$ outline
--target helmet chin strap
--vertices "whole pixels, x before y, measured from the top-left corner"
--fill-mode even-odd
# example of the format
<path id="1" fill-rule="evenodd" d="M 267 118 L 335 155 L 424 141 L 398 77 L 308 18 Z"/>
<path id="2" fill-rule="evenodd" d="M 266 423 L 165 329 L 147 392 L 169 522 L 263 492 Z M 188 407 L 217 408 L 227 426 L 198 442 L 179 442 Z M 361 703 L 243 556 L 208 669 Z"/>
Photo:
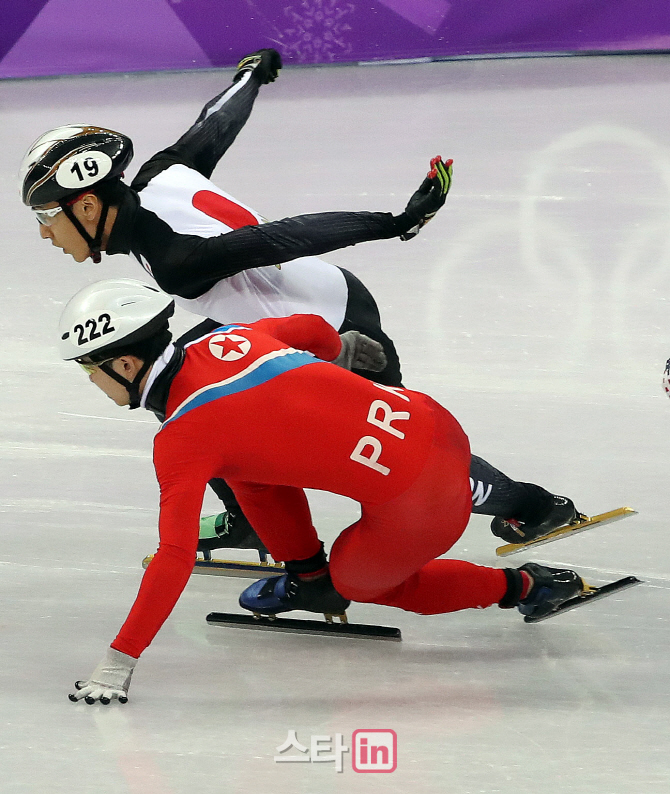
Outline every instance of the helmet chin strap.
<path id="1" fill-rule="evenodd" d="M 141 396 L 139 390 L 141 381 L 152 365 L 148 362 L 143 362 L 142 366 L 131 382 L 118 373 L 107 363 L 100 364 L 99 367 L 104 373 L 125 387 L 128 392 L 130 398 L 129 407 L 132 410 L 140 407 L 140 400 Z"/>
<path id="2" fill-rule="evenodd" d="M 90 250 L 90 255 L 93 262 L 97 264 L 101 262 L 101 250 L 102 238 L 109 209 L 109 205 L 103 201 L 100 217 L 96 229 L 95 237 L 91 237 L 80 222 L 75 216 L 70 204 L 65 201 L 58 202 L 68 218 L 88 245 Z"/>

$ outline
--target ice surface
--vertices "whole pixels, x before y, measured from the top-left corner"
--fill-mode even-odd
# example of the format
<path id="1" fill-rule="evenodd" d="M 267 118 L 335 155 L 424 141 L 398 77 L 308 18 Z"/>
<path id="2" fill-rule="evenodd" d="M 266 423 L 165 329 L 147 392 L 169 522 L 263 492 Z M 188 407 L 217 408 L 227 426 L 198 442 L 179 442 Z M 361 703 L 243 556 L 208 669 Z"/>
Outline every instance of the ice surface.
<path id="1" fill-rule="evenodd" d="M 327 257 L 362 277 L 379 301 L 386 329 L 399 346 L 407 385 L 432 393 L 462 421 L 476 452 L 518 479 L 534 481 L 570 497 L 588 514 L 630 504 L 640 515 L 540 549 L 529 559 L 572 565 L 596 583 L 629 573 L 647 584 L 538 626 L 525 626 L 516 612 L 479 611 L 426 618 L 376 606 L 352 606 L 350 619 L 401 626 L 403 643 L 340 641 L 207 627 L 207 612 L 233 610 L 244 581 L 194 576 L 170 620 L 140 661 L 126 707 L 68 703 L 73 680 L 89 675 L 126 616 L 141 576 L 140 560 L 155 549 L 157 489 L 150 462 L 153 417 L 119 410 L 56 354 L 56 324 L 65 301 L 85 283 L 112 275 L 143 277 L 138 266 L 125 257 L 104 258 L 102 265 L 78 265 L 39 238 L 36 222 L 18 201 L 15 174 L 26 146 L 48 128 L 81 120 L 123 130 L 135 139 L 138 163 L 175 139 L 231 77 L 229 71 L 13 81 L 0 83 L 1 335 L 1 540 L 0 791 L 129 794 L 353 792 L 666 794 L 670 780 L 669 551 L 667 528 L 670 409 L 659 382 L 670 349 L 670 151 L 668 147 L 670 60 L 662 55 L 480 61 L 376 67 L 285 69 L 276 84 L 263 89 L 251 120 L 214 175 L 220 186 L 270 217 L 334 209 L 401 210 L 437 152 L 454 159 L 454 186 L 445 209 L 415 241 L 368 243 Z M 275 763 L 272 759 L 292 728 L 304 745 L 312 735 L 343 734 L 347 747 L 358 728 L 394 729 L 398 735 L 398 769 L 390 774 L 356 774 L 346 754 L 342 774 L 330 763 Z M 332 496 L 313 495 L 316 523 L 328 543 L 357 513 L 354 504 Z M 483 564 L 497 564 L 487 520 L 477 516 L 452 554 Z"/>

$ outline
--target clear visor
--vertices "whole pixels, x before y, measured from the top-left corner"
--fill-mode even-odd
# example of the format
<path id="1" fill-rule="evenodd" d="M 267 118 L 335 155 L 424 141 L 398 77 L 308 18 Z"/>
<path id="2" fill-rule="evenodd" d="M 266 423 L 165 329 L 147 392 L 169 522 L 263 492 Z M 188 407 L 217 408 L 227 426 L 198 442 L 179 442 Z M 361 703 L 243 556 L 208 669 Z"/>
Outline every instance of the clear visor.
<path id="1" fill-rule="evenodd" d="M 53 224 L 56 216 L 64 209 L 59 206 L 49 209 L 38 209 L 32 208 L 40 225 L 49 226 Z"/>
<path id="2" fill-rule="evenodd" d="M 79 359 L 75 359 L 76 363 L 89 375 L 93 374 L 100 366 L 114 360 L 114 357 L 95 363 Z"/>

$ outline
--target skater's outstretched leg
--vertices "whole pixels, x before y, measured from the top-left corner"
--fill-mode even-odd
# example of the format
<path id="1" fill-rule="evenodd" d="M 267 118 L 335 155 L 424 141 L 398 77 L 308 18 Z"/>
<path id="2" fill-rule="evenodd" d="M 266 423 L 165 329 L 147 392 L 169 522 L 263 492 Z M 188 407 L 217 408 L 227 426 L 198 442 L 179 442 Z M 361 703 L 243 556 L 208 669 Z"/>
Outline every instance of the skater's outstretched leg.
<path id="1" fill-rule="evenodd" d="M 330 570 L 335 588 L 343 596 L 352 600 L 388 605 L 423 614 L 434 614 L 499 604 L 515 606 L 523 599 L 536 596 L 543 588 L 552 590 L 543 580 L 540 588 L 534 591 L 533 572 L 511 574 L 507 571 L 457 560 L 439 559 L 459 538 L 467 523 L 471 494 L 467 493 L 467 470 L 470 460 L 461 458 L 441 442 L 438 426 L 435 442 L 422 474 L 400 497 L 381 505 L 363 504 L 361 519 L 342 533 L 335 542 L 331 551 Z M 500 474 L 497 484 L 499 490 L 488 494 L 497 510 L 507 505 L 520 510 L 523 504 L 519 496 L 525 496 L 526 503 L 536 497 L 536 503 L 543 504 L 543 490 L 537 486 L 521 488 L 483 462 L 489 475 Z M 503 502 L 504 486 L 507 486 L 507 503 Z M 574 588 L 565 596 L 564 601 L 574 595 Z"/>

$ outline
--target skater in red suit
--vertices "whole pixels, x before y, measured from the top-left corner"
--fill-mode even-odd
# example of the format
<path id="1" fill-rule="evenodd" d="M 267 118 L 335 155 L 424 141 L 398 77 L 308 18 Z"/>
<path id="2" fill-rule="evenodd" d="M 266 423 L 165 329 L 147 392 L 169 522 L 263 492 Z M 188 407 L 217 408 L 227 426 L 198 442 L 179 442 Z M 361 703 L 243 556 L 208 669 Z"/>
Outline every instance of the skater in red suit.
<path id="1" fill-rule="evenodd" d="M 381 368 L 385 364 L 382 346 L 362 335 L 339 334 L 319 316 L 303 315 L 222 326 L 183 348 L 171 344 L 167 321 L 175 306 L 170 297 L 140 282 L 120 278 L 89 285 L 72 298 L 62 315 L 60 331 L 63 358 L 77 360 L 89 373 L 90 379 L 120 406 L 137 401 L 164 418 L 154 443 L 154 462 L 160 489 L 159 549 L 144 576 L 135 604 L 106 656 L 87 681 L 79 682 L 71 698 L 108 703 L 114 696 L 125 702 L 134 665 L 172 611 L 192 571 L 198 541 L 200 512 L 207 482 L 215 476 L 226 479 L 274 559 L 286 562 L 287 575 L 248 587 L 240 601 L 271 603 L 270 612 L 304 609 L 321 612 L 342 612 L 351 600 L 390 605 L 425 615 L 478 607 L 520 605 L 528 613 L 546 610 L 580 592 L 583 585 L 576 573 L 533 566 L 502 570 L 439 557 L 453 545 L 465 529 L 471 509 L 469 440 L 449 411 L 422 393 L 373 383 L 346 370 L 355 367 Z M 325 490 L 359 501 L 362 517 L 337 538 L 328 561 L 311 519 L 304 488 Z"/>

